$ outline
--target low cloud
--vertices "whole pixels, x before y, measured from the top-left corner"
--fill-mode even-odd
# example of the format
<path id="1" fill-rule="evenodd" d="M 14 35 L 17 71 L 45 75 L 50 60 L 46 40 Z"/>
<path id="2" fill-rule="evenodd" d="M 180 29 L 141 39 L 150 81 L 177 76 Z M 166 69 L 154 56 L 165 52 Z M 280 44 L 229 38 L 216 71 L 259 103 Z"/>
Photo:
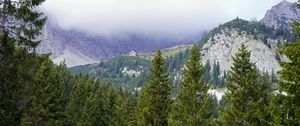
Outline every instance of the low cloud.
<path id="1" fill-rule="evenodd" d="M 249 20 L 259 20 L 264 16 L 265 12 L 273 6 L 282 0 L 47 0 L 44 4 L 42 8 L 49 18 L 49 19 L 57 22 L 62 28 L 67 29 L 73 28 L 86 31 L 97 34 L 111 35 L 125 33 L 135 33 L 157 35 L 163 36 L 178 37 L 187 35 L 196 34 L 204 30 L 208 30 L 218 25 L 218 24 L 226 22 L 237 17 Z M 290 2 L 294 2 L 297 0 L 290 0 Z"/>

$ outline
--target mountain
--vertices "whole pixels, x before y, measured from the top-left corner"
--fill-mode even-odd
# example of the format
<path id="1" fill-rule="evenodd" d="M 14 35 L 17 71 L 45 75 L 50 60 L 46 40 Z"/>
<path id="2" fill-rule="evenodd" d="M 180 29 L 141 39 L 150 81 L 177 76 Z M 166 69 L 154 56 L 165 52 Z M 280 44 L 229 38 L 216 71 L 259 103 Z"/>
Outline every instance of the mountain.
<path id="1" fill-rule="evenodd" d="M 290 26 L 293 21 L 300 21 L 300 11 L 295 3 L 291 3 L 284 0 L 267 11 L 264 18 L 259 22 L 255 22 L 238 19 L 233 20 L 222 25 L 212 30 L 205 38 L 202 50 L 201 50 L 203 61 L 203 63 L 210 61 L 211 66 L 213 62 L 219 62 L 221 74 L 224 71 L 228 71 L 233 62 L 232 57 L 237 51 L 243 42 L 247 46 L 249 51 L 251 51 L 251 61 L 255 63 L 258 69 L 263 72 L 275 73 L 281 69 L 279 64 L 279 60 L 287 60 L 284 56 L 280 56 L 277 50 L 283 43 L 289 42 L 293 42 L 297 39 L 295 35 L 291 30 Z"/>
<path id="2" fill-rule="evenodd" d="M 128 33 L 120 35 L 110 36 L 93 35 L 86 32 L 75 30 L 74 29 L 68 30 L 63 29 L 59 27 L 56 23 L 49 21 L 42 32 L 42 37 L 41 35 L 42 42 L 36 50 L 40 53 L 51 53 L 51 57 L 55 63 L 58 63 L 65 60 L 68 67 L 86 64 L 95 63 L 112 58 L 112 57 L 127 53 L 133 50 L 137 52 L 147 52 L 154 51 L 158 48 L 167 48 L 178 45 L 183 44 L 193 43 L 196 38 L 200 38 L 201 34 L 197 35 L 194 37 L 177 40 L 171 38 L 169 39 L 161 39 L 150 36 L 138 34 L 134 34 Z"/>
<path id="3" fill-rule="evenodd" d="M 251 61 L 255 63 L 259 72 L 266 72 L 275 76 L 275 75 L 281 68 L 278 61 L 287 61 L 288 59 L 278 53 L 278 48 L 285 43 L 295 41 L 295 35 L 288 28 L 289 24 L 287 24 L 285 29 L 281 28 L 269 27 L 270 22 L 266 21 L 267 22 L 259 21 L 261 22 L 248 21 L 237 18 L 219 26 L 211 30 L 208 34 L 204 35 L 200 41 L 202 60 L 203 65 L 207 68 L 205 81 L 213 84 L 217 87 L 224 87 L 224 83 L 226 82 L 226 76 L 233 62 L 232 58 L 243 42 L 251 53 Z M 145 77 L 149 71 L 149 66 L 152 53 L 140 53 L 136 59 L 130 59 L 133 57 L 126 57 L 122 60 L 122 56 L 114 58 L 103 63 L 72 67 L 70 70 L 74 73 L 87 73 L 94 76 L 97 76 L 107 81 L 116 82 L 115 84 L 124 85 L 132 87 L 140 87 Z M 167 63 L 168 71 L 172 84 L 177 85 L 182 77 L 182 70 L 188 54 L 187 51 L 178 51 L 174 53 L 173 51 L 167 51 L 163 54 L 169 53 L 173 55 L 165 55 Z M 118 74 L 113 74 L 109 76 L 118 76 L 116 81 L 113 77 L 106 77 L 105 74 L 110 74 L 114 72 L 105 71 L 101 75 L 96 73 L 105 69 L 113 69 Z M 131 64 L 137 64 L 133 62 L 146 59 L 147 65 L 136 65 L 136 67 L 132 67 Z M 131 81 L 124 81 L 127 74 L 130 75 L 129 73 L 140 73 L 135 75 L 135 78 L 129 77 Z M 275 10 L 273 9 L 287 2 L 283 1 L 267 12 L 282 11 L 284 10 Z M 118 61 L 118 65 L 108 65 L 112 62 Z M 282 15 L 276 15 L 272 18 L 277 19 Z M 289 11 L 290 15 L 294 15 L 295 11 Z M 179 46 L 174 49 L 186 49 Z M 101 64 L 108 64 L 103 66 L 108 66 L 106 67 L 99 67 Z M 269 14 L 266 14 L 265 20 Z M 284 20 L 281 22 L 289 22 Z M 120 75 L 122 79 L 118 78 Z M 285 8 L 288 10 L 291 8 Z M 291 20 L 297 20 L 292 18 Z"/>
<path id="4" fill-rule="evenodd" d="M 258 22 L 250 22 L 245 20 L 239 19 L 235 19 L 231 21 L 212 30 L 207 37 L 206 41 L 202 48 L 201 52 L 203 61 L 203 63 L 210 61 L 212 67 L 212 63 L 217 62 L 220 64 L 220 69 L 221 73 L 225 71 L 229 71 L 231 66 L 233 62 L 232 57 L 238 50 L 242 43 L 243 43 L 247 46 L 249 51 L 251 51 L 251 61 L 255 63 L 257 67 L 260 71 L 270 73 L 279 71 L 281 69 L 278 61 L 283 57 L 278 54 L 277 49 L 280 44 L 286 36 L 283 34 L 281 34 L 274 29 L 266 26 Z"/>
<path id="5" fill-rule="evenodd" d="M 300 21 L 300 11 L 297 7 L 296 3 L 291 3 L 285 0 L 280 3 L 274 6 L 269 10 L 267 12 L 264 17 L 261 21 L 263 23 L 269 27 L 273 27 L 276 29 L 281 28 L 285 28 L 290 29 L 290 24 L 294 21 Z"/>

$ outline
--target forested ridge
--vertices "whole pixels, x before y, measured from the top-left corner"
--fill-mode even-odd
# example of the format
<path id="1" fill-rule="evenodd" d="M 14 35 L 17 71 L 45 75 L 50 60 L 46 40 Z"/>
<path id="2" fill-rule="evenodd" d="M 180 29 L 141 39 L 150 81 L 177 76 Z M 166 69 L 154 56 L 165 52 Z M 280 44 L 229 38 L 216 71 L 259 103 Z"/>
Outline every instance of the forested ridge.
<path id="1" fill-rule="evenodd" d="M 266 74 L 261 74 L 250 60 L 251 53 L 244 44 L 239 49 L 238 53 L 233 56 L 234 62 L 227 76 L 226 81 L 222 82 L 207 77 L 209 66 L 201 64 L 200 46 L 195 45 L 187 52 L 182 63 L 175 65 L 169 65 L 176 62 L 170 62 L 162 56 L 162 52 L 158 49 L 150 64 L 143 60 L 136 62 L 142 65 L 150 65 L 149 76 L 146 76 L 141 90 L 131 90 L 122 86 L 116 86 L 112 83 L 106 82 L 94 76 L 83 74 L 71 74 L 64 63 L 57 65 L 52 62 L 48 55 L 36 54 L 35 49 L 40 42 L 37 40 L 46 21 L 46 17 L 36 9 L 42 4 L 45 0 L 23 0 L 17 1 L 4 0 L 0 18 L 1 25 L 0 30 L 0 125 L 7 126 L 21 125 L 26 126 L 94 126 L 129 126 L 133 125 L 144 126 L 164 126 L 169 125 L 174 126 L 195 126 L 202 125 L 206 126 L 217 125 L 233 126 L 272 125 L 300 125 L 300 40 L 284 45 L 280 49 L 280 53 L 286 56 L 290 61 L 281 63 L 282 69 L 279 73 L 279 79 L 277 85 L 272 85 L 273 78 Z M 209 94 L 210 82 L 217 83 L 228 90 L 223 101 L 217 101 L 215 97 Z M 176 87 L 170 83 L 170 67 L 183 65 L 182 78 Z M 295 22 L 293 26 L 296 36 L 300 38 L 300 24 Z M 103 68 L 107 65 L 116 65 L 120 62 L 116 61 L 107 64 L 103 63 Z M 214 68 L 218 69 L 217 61 Z M 275 88 L 279 90 L 276 94 Z M 109 71 L 113 73 L 118 71 Z"/>

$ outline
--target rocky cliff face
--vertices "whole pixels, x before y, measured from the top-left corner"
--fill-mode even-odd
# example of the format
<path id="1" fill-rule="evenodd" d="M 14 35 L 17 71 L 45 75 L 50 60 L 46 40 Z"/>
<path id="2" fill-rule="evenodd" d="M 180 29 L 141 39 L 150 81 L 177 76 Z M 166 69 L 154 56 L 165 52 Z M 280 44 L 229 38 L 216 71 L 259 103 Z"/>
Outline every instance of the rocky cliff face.
<path id="1" fill-rule="evenodd" d="M 276 29 L 283 27 L 281 28 L 289 28 L 290 30 L 290 24 L 294 21 L 300 21 L 300 10 L 297 8 L 296 3 L 291 3 L 284 0 L 285 1 L 283 1 L 277 5 L 273 6 L 270 10 L 269 9 L 265 15 L 265 17 L 260 21 L 270 27 L 274 27 Z"/>
<path id="2" fill-rule="evenodd" d="M 256 64 L 256 65 L 260 71 L 262 71 L 272 73 L 272 71 L 276 72 L 281 69 L 281 68 L 276 58 L 276 55 L 278 55 L 276 51 L 275 42 L 278 40 L 270 39 L 267 41 L 272 44 L 271 48 L 265 44 L 262 40 L 258 39 L 254 39 L 254 35 L 249 35 L 245 32 L 240 32 L 236 29 L 223 28 L 219 33 L 217 33 L 204 44 L 202 49 L 201 51 L 203 64 L 207 63 L 206 62 L 206 61 L 210 61 L 212 67 L 214 62 L 219 62 L 220 68 L 220 72 L 222 73 L 229 71 L 233 63 L 232 57 L 236 54 L 242 43 L 246 45 L 248 50 L 251 51 L 251 61 Z"/>
<path id="3" fill-rule="evenodd" d="M 259 22 L 250 22 L 237 19 L 234 20 L 216 28 L 210 32 L 207 39 L 204 44 L 201 52 L 203 64 L 210 60 L 211 66 L 215 62 L 220 62 L 220 70 L 221 72 L 230 70 L 233 62 L 232 57 L 238 50 L 242 43 L 248 46 L 248 50 L 251 51 L 251 61 L 255 63 L 257 67 L 260 71 L 272 73 L 273 70 L 275 73 L 281 69 L 278 60 L 288 60 L 287 58 L 278 54 L 277 49 L 280 43 L 289 42 L 294 42 L 295 36 L 291 31 L 290 25 L 294 21 L 300 21 L 300 9 L 297 8 L 296 3 L 291 3 L 284 0 L 279 4 L 274 6 L 266 13 L 264 18 Z"/>

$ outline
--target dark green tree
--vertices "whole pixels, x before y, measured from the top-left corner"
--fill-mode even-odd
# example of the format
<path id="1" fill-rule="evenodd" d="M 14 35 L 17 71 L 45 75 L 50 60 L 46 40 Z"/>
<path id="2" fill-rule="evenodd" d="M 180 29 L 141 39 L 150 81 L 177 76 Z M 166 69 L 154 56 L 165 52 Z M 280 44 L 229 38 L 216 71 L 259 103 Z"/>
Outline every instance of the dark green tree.
<path id="1" fill-rule="evenodd" d="M 217 62 L 214 62 L 213 70 L 213 74 L 212 83 L 217 87 L 219 87 L 220 81 L 220 76 L 219 78 L 220 74 L 220 67 L 219 62 L 215 63 Z"/>
<path id="2" fill-rule="evenodd" d="M 208 86 L 209 85 L 204 82 L 204 67 L 202 66 L 200 54 L 200 50 L 198 46 L 194 45 L 191 50 L 189 56 L 188 60 L 187 60 L 183 74 L 183 79 L 181 82 L 181 87 L 178 96 L 178 103 L 175 103 L 176 105 L 175 109 L 177 109 L 174 114 L 170 122 L 176 124 L 169 124 L 172 125 L 177 125 L 196 126 L 201 125 L 203 126 L 208 125 L 212 125 L 213 114 L 214 112 L 214 107 L 216 104 L 211 96 L 207 93 L 209 88 Z"/>
<path id="3" fill-rule="evenodd" d="M 92 81 L 88 76 L 78 75 L 76 77 L 76 82 L 72 91 L 71 92 L 68 104 L 67 104 L 65 112 L 66 116 L 65 123 L 68 125 L 77 125 L 77 123 L 81 123 L 77 121 L 80 120 L 83 118 L 91 118 L 89 117 L 85 117 L 88 116 L 88 112 L 86 112 L 87 108 L 85 107 L 89 100 L 92 95 L 93 82 Z M 83 114 L 84 113 L 86 114 Z"/>
<path id="4" fill-rule="evenodd" d="M 260 79 L 255 68 L 255 64 L 250 62 L 250 56 L 251 52 L 247 51 L 246 47 L 243 43 L 237 54 L 233 58 L 234 62 L 230 72 L 230 77 L 231 83 L 227 85 L 228 91 L 225 96 L 227 105 L 226 103 L 225 107 L 220 111 L 220 120 L 222 125 L 229 126 L 236 126 L 236 125 L 240 126 L 261 125 L 268 125 L 269 118 L 270 118 L 267 110 L 269 97 L 268 99 L 269 90 L 266 82 Z"/>
<path id="5" fill-rule="evenodd" d="M 0 20 L 1 24 L 0 29 L 0 37 L 1 39 L 6 32 L 11 38 L 15 39 L 16 45 L 20 45 L 24 48 L 26 48 L 30 50 L 34 50 L 34 48 L 38 45 L 39 41 L 35 38 L 40 34 L 46 20 L 46 19 L 41 12 L 40 13 L 38 9 L 34 9 L 36 8 L 42 4 L 45 0 L 20 0 L 16 1 L 10 0 L 2 0 L 1 2 L 2 6 L 0 13 Z"/>
<path id="6" fill-rule="evenodd" d="M 209 83 L 211 79 L 211 74 L 210 76 L 211 72 L 211 69 L 210 62 L 211 61 L 207 60 L 205 66 L 204 79 L 206 83 Z"/>
<path id="7" fill-rule="evenodd" d="M 152 62 L 151 73 L 151 75 L 148 80 L 145 84 L 143 89 L 142 90 L 141 94 L 138 99 L 137 114 L 137 125 L 142 126 L 150 125 L 155 126 L 164 126 L 168 125 L 168 118 L 170 102 L 170 92 L 171 90 L 164 59 L 160 50 L 158 50 Z"/>
<path id="8" fill-rule="evenodd" d="M 294 23 L 293 26 L 294 30 L 298 37 L 297 42 L 293 44 L 289 44 L 284 46 L 280 49 L 280 53 L 283 55 L 288 56 L 286 57 L 290 60 L 287 62 L 280 62 L 280 66 L 281 65 L 283 69 L 279 72 L 279 90 L 284 92 L 283 93 L 277 94 L 277 97 L 274 104 L 276 107 L 273 119 L 274 123 L 274 125 L 300 125 L 300 39 L 299 41 L 300 33 L 300 27 L 299 23 Z"/>
<path id="9" fill-rule="evenodd" d="M 24 87 L 28 86 L 32 83 L 34 75 L 35 67 L 38 63 L 35 53 L 32 49 L 37 46 L 38 42 L 36 38 L 40 33 L 40 31 L 43 27 L 45 19 L 41 13 L 36 8 L 45 0 L 20 0 L 16 1 L 8 0 L 2 0 L 0 3 L 1 4 L 0 11 L 0 102 L 0 125 L 20 125 L 20 121 L 21 115 L 20 107 L 23 106 L 23 95 Z"/>
<path id="10" fill-rule="evenodd" d="M 21 123 L 23 125 L 61 125 L 64 118 L 64 112 L 63 105 L 65 96 L 63 95 L 64 90 L 64 86 L 61 80 L 61 77 L 58 72 L 57 66 L 53 64 L 51 60 L 46 56 L 43 60 L 40 67 L 37 72 L 31 85 L 25 87 L 23 103 L 25 103 L 23 110 L 22 118 Z"/>
<path id="11" fill-rule="evenodd" d="M 128 90 L 121 88 L 120 88 L 119 92 L 121 100 L 120 109 L 118 115 L 120 119 L 119 125 L 122 126 L 133 126 L 137 125 L 135 119 L 136 115 L 135 117 L 136 111 L 135 113 L 137 101 L 136 97 L 133 93 Z"/>

